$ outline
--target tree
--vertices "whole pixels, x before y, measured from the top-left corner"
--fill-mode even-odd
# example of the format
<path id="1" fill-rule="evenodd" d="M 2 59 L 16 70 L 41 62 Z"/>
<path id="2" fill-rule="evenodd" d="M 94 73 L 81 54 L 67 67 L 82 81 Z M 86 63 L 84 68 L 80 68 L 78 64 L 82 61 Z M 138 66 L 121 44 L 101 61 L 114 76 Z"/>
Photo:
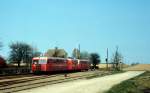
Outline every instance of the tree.
<path id="1" fill-rule="evenodd" d="M 2 47 L 3 46 L 1 41 L 0 44 L 0 51 Z"/>
<path id="2" fill-rule="evenodd" d="M 32 53 L 33 55 L 32 51 L 32 47 L 29 45 L 25 43 L 21 42 L 15 42 L 17 43 L 13 43 L 9 46 L 11 50 L 10 53 L 9 58 L 10 62 L 15 63 L 19 64 L 18 65 L 19 68 L 21 63 L 22 62 L 27 63 L 27 64 L 31 63 L 32 57 Z"/>
<path id="3" fill-rule="evenodd" d="M 48 50 L 44 55 L 48 57 L 57 57 L 66 58 L 67 57 L 67 53 L 64 49 L 60 49 L 57 47 L 54 48 L 56 49 L 48 49 Z"/>
<path id="4" fill-rule="evenodd" d="M 122 55 L 118 52 L 118 46 L 117 48 L 114 55 L 113 56 L 112 60 L 113 66 L 114 69 L 119 71 L 120 69 L 121 71 L 121 66 L 123 59 Z"/>
<path id="5" fill-rule="evenodd" d="M 140 63 L 138 62 L 135 62 L 131 63 L 131 66 L 138 65 Z"/>
<path id="6" fill-rule="evenodd" d="M 6 61 L 0 54 L 0 69 L 3 68 L 5 68 L 7 64 L 6 65 Z"/>
<path id="7" fill-rule="evenodd" d="M 72 57 L 78 59 L 80 58 L 80 51 L 77 49 L 75 47 L 72 53 Z"/>
<path id="8" fill-rule="evenodd" d="M 98 53 L 91 53 L 90 56 L 91 63 L 93 64 L 93 68 L 95 69 L 97 64 L 99 64 L 101 62 L 100 57 Z"/>
<path id="9" fill-rule="evenodd" d="M 32 57 L 39 57 L 42 53 L 38 51 L 33 51 L 33 53 Z"/>
<path id="10" fill-rule="evenodd" d="M 90 58 L 90 54 L 86 51 L 84 51 L 80 53 L 80 59 L 89 59 Z"/>
<path id="11" fill-rule="evenodd" d="M 32 48 L 32 57 L 39 57 L 42 53 L 37 50 L 37 48 Z"/>

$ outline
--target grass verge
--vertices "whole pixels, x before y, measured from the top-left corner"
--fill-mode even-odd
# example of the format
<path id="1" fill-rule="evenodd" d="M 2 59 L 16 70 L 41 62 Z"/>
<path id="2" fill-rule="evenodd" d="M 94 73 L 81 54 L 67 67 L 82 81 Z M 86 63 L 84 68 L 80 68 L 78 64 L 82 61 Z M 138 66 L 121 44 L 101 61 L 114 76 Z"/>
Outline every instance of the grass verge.
<path id="1" fill-rule="evenodd" d="M 113 87 L 108 91 L 105 93 L 150 93 L 150 71 L 148 71 L 144 73 L 139 76 L 136 77 L 129 80 L 127 80 L 117 85 L 116 85 Z"/>
<path id="2" fill-rule="evenodd" d="M 99 77 L 101 77 L 109 75 L 121 73 L 126 72 L 124 71 L 105 71 L 101 73 L 97 73 L 91 76 L 86 77 L 86 79 L 91 79 Z"/>

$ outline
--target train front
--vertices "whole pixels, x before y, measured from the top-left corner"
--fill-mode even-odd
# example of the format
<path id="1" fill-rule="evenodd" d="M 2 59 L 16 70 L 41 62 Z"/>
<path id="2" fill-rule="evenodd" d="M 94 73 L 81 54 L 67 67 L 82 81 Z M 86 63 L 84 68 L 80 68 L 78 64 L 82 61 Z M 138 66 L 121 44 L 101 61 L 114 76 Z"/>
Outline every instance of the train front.
<path id="1" fill-rule="evenodd" d="M 33 73 L 46 71 L 47 67 L 46 69 L 47 65 L 46 67 L 47 61 L 47 57 L 34 57 L 32 60 L 32 71 Z"/>

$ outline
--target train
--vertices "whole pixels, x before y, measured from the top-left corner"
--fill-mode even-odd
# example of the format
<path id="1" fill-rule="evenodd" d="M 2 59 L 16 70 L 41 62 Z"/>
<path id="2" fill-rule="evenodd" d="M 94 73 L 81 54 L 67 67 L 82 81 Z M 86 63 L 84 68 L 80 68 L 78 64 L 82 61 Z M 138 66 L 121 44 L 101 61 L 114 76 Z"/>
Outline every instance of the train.
<path id="1" fill-rule="evenodd" d="M 36 57 L 32 58 L 32 66 L 31 70 L 32 68 L 32 73 L 43 72 L 59 72 L 68 71 L 66 72 L 72 71 L 76 71 L 89 70 L 90 68 L 90 64 L 89 60 L 74 59 L 70 58 L 66 58 L 52 57 Z"/>
<path id="2" fill-rule="evenodd" d="M 6 61 L 3 57 L 0 56 L 0 69 L 3 68 L 5 68 L 7 66 Z"/>

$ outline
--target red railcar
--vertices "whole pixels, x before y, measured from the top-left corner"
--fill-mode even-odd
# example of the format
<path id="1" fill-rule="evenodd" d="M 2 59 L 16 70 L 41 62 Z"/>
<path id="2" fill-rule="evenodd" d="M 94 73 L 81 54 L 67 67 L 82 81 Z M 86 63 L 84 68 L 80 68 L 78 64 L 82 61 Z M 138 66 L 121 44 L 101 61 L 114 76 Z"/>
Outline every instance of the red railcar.
<path id="1" fill-rule="evenodd" d="M 39 72 L 47 72 L 62 71 L 73 71 L 84 70 L 88 70 L 90 67 L 89 61 L 87 60 L 72 59 L 66 58 L 49 57 L 36 57 L 31 61 L 33 61 L 32 66 L 32 70 L 33 74 L 35 72 L 41 71 Z"/>
<path id="2" fill-rule="evenodd" d="M 6 63 L 5 59 L 4 58 L 0 56 L 0 68 L 5 68 L 7 64 Z"/>

